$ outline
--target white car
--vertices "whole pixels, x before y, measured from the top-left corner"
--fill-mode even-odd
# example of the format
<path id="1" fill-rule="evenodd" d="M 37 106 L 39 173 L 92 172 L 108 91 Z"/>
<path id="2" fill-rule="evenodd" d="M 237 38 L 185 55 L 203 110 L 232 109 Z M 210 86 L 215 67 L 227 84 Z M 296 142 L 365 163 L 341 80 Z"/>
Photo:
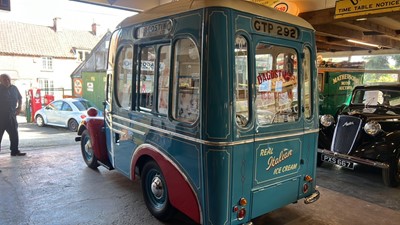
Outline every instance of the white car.
<path id="1" fill-rule="evenodd" d="M 68 98 L 60 100 L 56 100 L 52 102 L 46 106 L 36 112 L 34 117 L 37 125 L 41 127 L 45 125 L 50 125 L 54 126 L 65 127 L 72 131 L 77 131 L 79 125 L 82 120 L 87 117 L 87 108 L 95 107 L 92 103 L 85 99 L 81 98 Z M 102 113 L 98 110 L 100 117 Z"/>

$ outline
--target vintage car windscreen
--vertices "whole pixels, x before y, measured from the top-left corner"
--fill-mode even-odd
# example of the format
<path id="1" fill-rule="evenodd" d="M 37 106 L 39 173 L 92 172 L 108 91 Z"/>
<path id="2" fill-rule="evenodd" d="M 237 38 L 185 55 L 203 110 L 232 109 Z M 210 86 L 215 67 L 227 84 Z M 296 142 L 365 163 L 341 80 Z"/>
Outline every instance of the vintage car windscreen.
<path id="1" fill-rule="evenodd" d="M 359 90 L 355 91 L 353 99 L 352 104 L 360 104 L 368 106 L 378 106 L 380 105 L 396 107 L 400 106 L 400 91 L 392 90 Z"/>

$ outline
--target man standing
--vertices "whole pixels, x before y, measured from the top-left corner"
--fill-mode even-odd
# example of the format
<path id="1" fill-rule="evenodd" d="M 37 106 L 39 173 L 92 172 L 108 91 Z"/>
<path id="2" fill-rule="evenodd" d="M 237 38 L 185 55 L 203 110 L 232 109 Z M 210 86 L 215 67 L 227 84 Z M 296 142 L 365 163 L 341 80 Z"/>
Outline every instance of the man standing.
<path id="1" fill-rule="evenodd" d="M 23 156 L 27 154 L 20 152 L 18 148 L 19 144 L 18 128 L 18 124 L 16 116 L 20 113 L 21 109 L 22 96 L 16 86 L 12 85 L 10 77 L 6 74 L 1 74 L 0 77 L 0 151 L 1 149 L 1 142 L 4 132 L 7 131 L 10 139 L 10 144 L 11 156 Z"/>

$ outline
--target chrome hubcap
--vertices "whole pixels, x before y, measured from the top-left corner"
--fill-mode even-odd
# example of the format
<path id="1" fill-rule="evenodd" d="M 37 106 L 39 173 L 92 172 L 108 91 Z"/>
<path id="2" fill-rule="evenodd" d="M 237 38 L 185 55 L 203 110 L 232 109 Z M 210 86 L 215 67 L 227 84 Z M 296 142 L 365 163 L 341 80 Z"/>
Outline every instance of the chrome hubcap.
<path id="1" fill-rule="evenodd" d="M 93 154 L 92 153 L 92 148 L 91 143 L 89 140 L 85 145 L 85 152 L 89 155 Z"/>
<path id="2" fill-rule="evenodd" d="M 155 176 L 152 180 L 151 186 L 151 190 L 153 194 L 156 199 L 161 199 L 163 196 L 164 192 L 163 183 L 162 185 L 162 180 L 157 176 Z"/>

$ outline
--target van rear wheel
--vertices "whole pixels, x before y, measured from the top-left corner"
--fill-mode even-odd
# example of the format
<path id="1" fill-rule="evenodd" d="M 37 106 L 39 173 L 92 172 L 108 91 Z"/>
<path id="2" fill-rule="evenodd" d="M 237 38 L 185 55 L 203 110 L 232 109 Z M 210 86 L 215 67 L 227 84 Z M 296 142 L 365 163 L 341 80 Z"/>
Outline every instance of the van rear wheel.
<path id="1" fill-rule="evenodd" d="M 141 175 L 141 183 L 143 194 L 144 200 L 148 209 L 154 217 L 162 221 L 166 221 L 172 218 L 176 211 L 174 207 L 170 204 L 167 185 L 163 174 L 158 164 L 154 161 L 149 161 L 144 165 Z"/>

